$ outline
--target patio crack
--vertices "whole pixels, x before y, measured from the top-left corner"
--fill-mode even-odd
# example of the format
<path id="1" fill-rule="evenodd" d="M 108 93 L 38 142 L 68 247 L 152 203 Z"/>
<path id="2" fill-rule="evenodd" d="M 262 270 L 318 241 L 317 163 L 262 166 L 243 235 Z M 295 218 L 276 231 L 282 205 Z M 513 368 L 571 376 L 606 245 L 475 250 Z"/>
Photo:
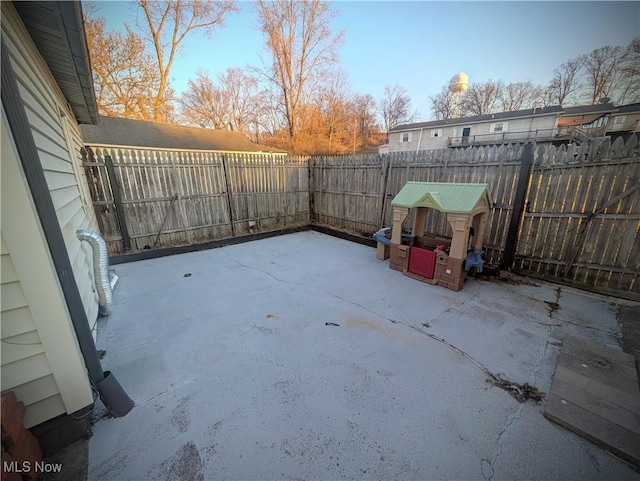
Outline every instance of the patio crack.
<path id="1" fill-rule="evenodd" d="M 503 450 L 504 437 L 507 432 L 515 422 L 521 419 L 522 413 L 527 404 L 521 404 L 514 414 L 510 415 L 507 419 L 505 425 L 499 434 L 497 440 L 496 448 L 492 459 L 482 458 L 481 461 L 481 473 L 485 481 L 492 481 L 495 475 L 495 465 Z"/>
<path id="2" fill-rule="evenodd" d="M 245 264 L 237 259 L 233 258 L 229 253 L 225 251 L 228 259 L 247 269 L 254 270 L 264 274 L 269 277 L 278 282 L 286 284 L 295 284 L 304 286 L 309 287 L 315 287 L 310 284 L 298 281 L 288 281 L 277 277 L 265 270 L 252 266 Z"/>
<path id="3" fill-rule="evenodd" d="M 539 402 L 544 395 L 537 388 L 526 383 L 522 384 L 506 379 L 500 374 L 495 374 L 481 362 L 476 359 L 465 351 L 452 344 L 446 340 L 428 332 L 421 328 L 406 321 L 388 318 L 375 311 L 369 307 L 346 299 L 330 291 L 325 290 L 326 293 L 342 301 L 361 308 L 373 314 L 394 324 L 400 324 L 410 328 L 444 345 L 453 350 L 465 358 L 473 365 L 487 376 L 487 382 L 506 391 L 520 403 L 524 403 L 528 400 Z M 455 308 L 463 303 L 451 307 Z"/>

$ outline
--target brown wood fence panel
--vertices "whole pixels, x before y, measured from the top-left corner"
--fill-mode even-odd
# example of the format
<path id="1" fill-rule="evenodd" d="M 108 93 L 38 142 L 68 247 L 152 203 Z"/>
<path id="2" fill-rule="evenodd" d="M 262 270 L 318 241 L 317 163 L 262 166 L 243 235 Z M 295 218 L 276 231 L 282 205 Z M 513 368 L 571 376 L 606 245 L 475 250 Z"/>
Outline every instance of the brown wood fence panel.
<path id="1" fill-rule="evenodd" d="M 530 182 L 527 211 L 524 215 L 514 267 L 537 274 L 561 278 L 606 290 L 640 293 L 640 163 L 637 137 L 631 137 L 626 146 L 620 138 L 612 145 L 606 140 L 590 147 L 541 147 L 538 151 Z"/>
<path id="2" fill-rule="evenodd" d="M 612 291 L 640 293 L 640 149 L 637 136 L 633 136 L 625 143 L 620 139 L 612 145 L 608 140 L 580 146 L 540 147 L 536 149 L 533 168 L 529 179 L 525 210 L 519 228 L 514 267 L 518 270 L 557 278 Z M 368 236 L 381 227 L 392 225 L 391 201 L 407 181 L 464 182 L 487 183 L 495 205 L 489 217 L 484 240 L 485 260 L 498 266 L 505 246 L 525 144 L 506 145 L 373 155 L 314 157 L 311 165 L 313 212 L 316 223 Z M 427 216 L 426 234 L 450 237 L 451 231 L 444 215 L 432 209 Z M 413 220 L 410 216 L 404 223 L 408 228 Z"/>
<path id="3" fill-rule="evenodd" d="M 356 156 L 345 156 L 313 157 L 313 177 L 314 183 L 311 187 L 313 191 L 315 222 L 340 229 L 367 235 L 377 230 L 381 203 L 380 180 L 383 174 L 381 157 L 377 155 L 360 155 Z"/>
<path id="4" fill-rule="evenodd" d="M 315 220 L 320 224 L 369 236 L 378 229 L 392 224 L 391 201 L 407 181 L 442 182 L 472 182 L 487 183 L 496 206 L 489 218 L 489 227 L 485 232 L 485 257 L 489 262 L 497 263 L 503 249 L 523 149 L 522 145 L 394 153 L 387 155 L 365 155 L 330 157 L 314 157 L 312 165 L 314 182 L 313 191 Z M 428 235 L 451 237 L 451 231 L 445 215 L 435 210 L 430 210 L 427 215 L 426 226 Z M 412 216 L 405 221 L 406 227 L 412 224 Z"/>
<path id="5" fill-rule="evenodd" d="M 167 149 L 140 149 L 87 146 L 84 158 L 84 163 L 100 228 L 110 252 L 124 252 L 124 245 L 121 224 L 125 222 L 133 251 L 169 245 L 189 244 L 251 232 L 258 232 L 309 224 L 308 183 L 308 164 L 307 159 L 266 154 L 241 154 L 204 151 L 175 151 Z M 114 188 L 120 190 L 124 219 L 118 219 L 114 197 Z M 109 178 L 105 162 L 106 155 L 110 157 L 114 165 L 115 179 Z"/>

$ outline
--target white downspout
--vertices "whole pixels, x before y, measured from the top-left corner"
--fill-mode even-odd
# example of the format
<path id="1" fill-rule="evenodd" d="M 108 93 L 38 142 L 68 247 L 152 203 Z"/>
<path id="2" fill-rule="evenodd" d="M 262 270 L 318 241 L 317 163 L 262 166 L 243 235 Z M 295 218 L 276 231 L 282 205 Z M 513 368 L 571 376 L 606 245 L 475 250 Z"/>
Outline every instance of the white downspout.
<path id="1" fill-rule="evenodd" d="M 420 148 L 421 140 L 424 128 L 421 128 L 419 138 L 417 147 L 416 152 L 418 152 Z"/>

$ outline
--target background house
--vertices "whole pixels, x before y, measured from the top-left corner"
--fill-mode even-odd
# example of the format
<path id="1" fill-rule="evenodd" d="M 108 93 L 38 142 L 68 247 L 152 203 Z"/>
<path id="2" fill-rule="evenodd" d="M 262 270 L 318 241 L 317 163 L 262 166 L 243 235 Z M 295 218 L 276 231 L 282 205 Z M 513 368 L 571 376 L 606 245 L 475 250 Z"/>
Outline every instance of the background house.
<path id="1" fill-rule="evenodd" d="M 554 133 L 558 116 L 563 109 L 559 106 L 548 107 L 510 112 L 505 112 L 454 119 L 439 120 L 398 126 L 389 131 L 389 152 L 395 152 L 440 149 L 458 145 L 468 145 L 472 142 L 502 143 L 503 138 L 514 142 L 523 140 L 521 132 L 537 132 L 540 137 L 551 137 Z"/>
<path id="2" fill-rule="evenodd" d="M 2 178 L 2 215 L 0 252 L 1 256 L 2 321 L 1 384 L 3 394 L 11 390 L 26 406 L 25 426 L 29 428 L 72 413 L 92 405 L 94 396 L 90 378 L 100 367 L 90 329 L 98 317 L 98 300 L 95 288 L 91 248 L 76 237 L 77 229 L 98 229 L 81 163 L 82 138 L 78 124 L 97 122 L 97 111 L 91 77 L 80 2 L 1 2 L 2 60 Z"/>
<path id="3" fill-rule="evenodd" d="M 638 126 L 640 115 L 640 103 L 620 107 L 604 102 L 599 104 L 564 108 L 560 106 L 553 106 L 509 112 L 503 112 L 463 118 L 440 120 L 396 126 L 389 131 L 389 152 L 415 151 L 462 147 L 473 145 L 496 145 L 519 142 L 532 141 L 539 143 L 556 143 L 582 142 L 610 135 L 614 141 L 617 136 L 625 135 L 625 140 Z"/>
<path id="4" fill-rule="evenodd" d="M 611 114 L 607 127 L 607 133 L 613 137 L 621 136 L 625 141 L 635 132 L 640 132 L 640 103 L 634 103 L 617 108 L 616 111 Z"/>

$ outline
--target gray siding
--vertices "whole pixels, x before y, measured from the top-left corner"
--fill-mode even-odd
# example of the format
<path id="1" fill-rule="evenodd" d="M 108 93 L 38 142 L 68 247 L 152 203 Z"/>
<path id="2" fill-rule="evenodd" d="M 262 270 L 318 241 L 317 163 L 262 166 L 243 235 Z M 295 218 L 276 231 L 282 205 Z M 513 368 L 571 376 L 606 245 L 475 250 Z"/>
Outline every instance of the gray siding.
<path id="1" fill-rule="evenodd" d="M 393 132 L 389 134 L 389 152 L 395 152 L 442 149 L 448 147 L 448 137 L 455 137 L 455 129 L 463 127 L 470 127 L 470 136 L 491 134 L 491 125 L 497 121 L 491 120 L 487 121 L 464 124 L 444 126 L 440 127 L 442 135 L 438 137 L 432 137 L 431 133 L 435 128 L 428 128 L 422 129 L 422 136 L 420 135 L 421 129 L 417 129 L 410 132 L 411 137 L 409 142 L 402 142 L 404 132 Z M 552 115 L 500 120 L 498 122 L 507 123 L 507 132 L 526 132 L 540 130 L 547 131 L 556 127 L 556 114 Z M 496 140 L 500 138 L 501 134 L 495 134 Z M 488 140 L 492 138 L 488 136 L 484 138 Z"/>

